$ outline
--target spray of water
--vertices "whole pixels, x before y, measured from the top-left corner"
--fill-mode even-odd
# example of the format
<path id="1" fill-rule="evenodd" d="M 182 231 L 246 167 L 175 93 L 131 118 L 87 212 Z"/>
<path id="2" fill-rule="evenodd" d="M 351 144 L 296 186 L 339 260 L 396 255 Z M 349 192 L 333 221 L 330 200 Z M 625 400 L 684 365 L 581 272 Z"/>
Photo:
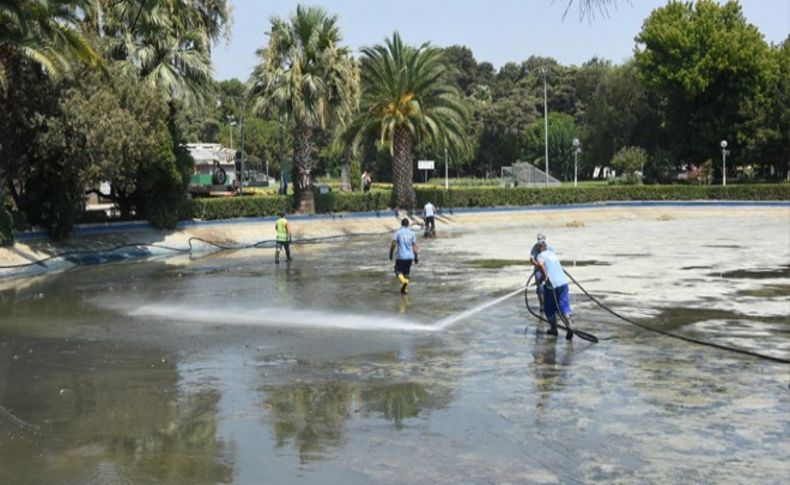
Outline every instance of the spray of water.
<path id="1" fill-rule="evenodd" d="M 438 322 L 436 326 L 437 330 L 442 330 L 447 328 L 472 315 L 498 304 L 520 293 L 523 289 L 523 287 L 519 287 L 519 288 L 510 293 L 496 299 L 483 303 L 461 313 L 449 316 Z"/>
<path id="2" fill-rule="evenodd" d="M 191 322 L 218 325 L 241 325 L 279 327 L 339 329 L 370 331 L 434 332 L 444 330 L 473 315 L 500 303 L 522 291 L 523 286 L 512 292 L 490 301 L 485 302 L 465 311 L 445 318 L 433 325 L 422 324 L 405 318 L 382 314 L 362 314 L 344 313 L 326 310 L 308 310 L 278 307 L 241 309 L 214 305 L 210 307 L 199 304 L 181 304 L 159 303 L 144 304 L 127 310 L 130 315 L 182 322 Z"/>
<path id="3" fill-rule="evenodd" d="M 129 312 L 132 316 L 150 317 L 183 322 L 192 322 L 219 325 L 238 325 L 305 328 L 317 328 L 359 330 L 394 331 L 429 332 L 438 330 L 438 328 L 403 318 L 386 315 L 343 313 L 325 310 L 307 310 L 277 307 L 271 308 L 247 308 L 243 310 L 219 307 L 208 308 L 204 305 L 191 305 L 158 303 L 156 304 L 145 304 Z"/>

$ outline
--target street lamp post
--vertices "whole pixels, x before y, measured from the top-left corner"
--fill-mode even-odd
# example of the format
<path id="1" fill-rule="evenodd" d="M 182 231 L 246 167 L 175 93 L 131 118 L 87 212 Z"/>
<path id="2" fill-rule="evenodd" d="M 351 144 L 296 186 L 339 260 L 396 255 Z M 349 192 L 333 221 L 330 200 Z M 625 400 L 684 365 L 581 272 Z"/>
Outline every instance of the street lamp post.
<path id="1" fill-rule="evenodd" d="M 578 167 L 578 155 L 581 151 L 580 146 L 580 141 L 577 137 L 573 139 L 574 155 L 574 187 L 577 187 Z"/>
<path id="2" fill-rule="evenodd" d="M 549 184 L 549 164 L 548 141 L 548 117 L 547 104 L 547 81 L 548 71 L 545 67 L 541 69 L 541 74 L 543 78 L 544 90 L 544 132 L 545 162 L 545 182 L 547 188 Z"/>
<path id="3" fill-rule="evenodd" d="M 233 142 L 232 129 L 235 124 L 234 117 L 235 116 L 229 115 L 225 117 L 228 120 L 230 132 L 230 148 L 232 151 L 233 147 Z"/>
<path id="4" fill-rule="evenodd" d="M 241 160 L 240 164 L 241 174 L 241 192 L 243 195 L 244 181 L 245 167 L 244 144 L 244 123 L 243 125 L 244 119 L 242 115 L 239 122 L 240 136 L 240 144 Z"/>
<path id="5" fill-rule="evenodd" d="M 720 146 L 722 150 L 722 157 L 723 169 L 722 176 L 723 174 L 722 185 L 726 187 L 726 157 L 729 152 L 729 151 L 725 149 L 727 148 L 728 144 L 726 140 L 722 140 L 720 143 Z"/>
<path id="6" fill-rule="evenodd" d="M 445 189 L 449 191 L 449 179 L 448 158 L 448 151 L 446 146 L 444 150 L 445 166 Z"/>

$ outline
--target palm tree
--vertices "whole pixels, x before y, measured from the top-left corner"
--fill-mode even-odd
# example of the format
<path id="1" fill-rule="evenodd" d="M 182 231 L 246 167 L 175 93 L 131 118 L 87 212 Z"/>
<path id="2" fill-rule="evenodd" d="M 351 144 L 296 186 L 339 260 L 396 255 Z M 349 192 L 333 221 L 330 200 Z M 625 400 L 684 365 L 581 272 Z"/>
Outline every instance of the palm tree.
<path id="1" fill-rule="evenodd" d="M 261 61 L 254 69 L 248 84 L 248 98 L 255 114 L 284 117 L 290 120 L 293 138 L 294 182 L 298 211 L 303 212 L 314 212 L 314 202 L 311 173 L 315 165 L 315 131 L 326 128 L 335 112 L 351 111 L 353 97 L 349 91 L 354 68 L 347 49 L 338 46 L 341 39 L 336 16 L 330 16 L 320 7 L 304 7 L 300 5 L 287 21 L 274 16 L 271 20 L 270 40 L 267 46 L 258 50 L 257 54 Z"/>
<path id="2" fill-rule="evenodd" d="M 362 93 L 360 112 L 349 128 L 347 136 L 358 144 L 364 136 L 377 136 L 384 145 L 388 145 L 393 158 L 393 174 L 396 206 L 403 209 L 414 209 L 416 202 L 416 197 L 413 186 L 413 154 L 416 147 L 422 144 L 438 150 L 445 147 L 455 159 L 468 151 L 469 143 L 466 131 L 468 126 L 468 109 L 458 88 L 449 76 L 451 70 L 441 50 L 424 43 L 418 49 L 404 44 L 396 31 L 391 39 L 386 39 L 386 44 L 362 49 L 363 55 L 361 69 Z"/>
<path id="3" fill-rule="evenodd" d="M 51 0 L 46 2 L 38 0 L 0 0 L 0 89 L 3 89 L 8 81 L 5 66 L 15 55 L 34 61 L 51 76 L 57 76 L 69 70 L 74 61 L 80 61 L 89 65 L 96 66 L 100 64 L 100 57 L 80 31 L 80 14 L 91 11 L 93 4 L 90 0 Z"/>
<path id="4" fill-rule="evenodd" d="M 185 108 L 204 104 L 211 96 L 211 48 L 229 29 L 230 12 L 226 0 L 132 0 L 121 2 L 114 0 L 100 0 L 103 17 L 102 22 L 92 22 L 102 40 L 102 47 L 108 57 L 123 62 L 153 89 L 161 92 L 169 104 L 171 126 L 174 122 L 176 103 Z"/>

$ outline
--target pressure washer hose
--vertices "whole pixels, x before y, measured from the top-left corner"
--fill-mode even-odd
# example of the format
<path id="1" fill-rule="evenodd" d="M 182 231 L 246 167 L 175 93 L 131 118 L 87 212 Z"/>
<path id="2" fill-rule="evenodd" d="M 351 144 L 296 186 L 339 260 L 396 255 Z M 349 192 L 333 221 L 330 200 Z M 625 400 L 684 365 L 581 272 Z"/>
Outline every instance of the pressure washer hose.
<path id="1" fill-rule="evenodd" d="M 190 253 L 194 251 L 193 240 L 224 250 L 238 250 L 252 248 L 270 248 L 275 246 L 276 240 L 262 240 L 252 244 L 234 245 L 226 245 L 192 235 L 187 241 L 188 247 L 177 247 L 154 243 L 128 243 L 100 250 L 75 250 L 53 255 L 30 262 L 11 265 L 0 265 L 0 269 L 11 269 L 35 266 L 42 266 L 47 269 L 46 262 L 58 258 L 67 258 L 71 256 L 85 255 L 112 252 L 128 248 L 150 247 L 182 253 Z M 602 303 L 585 289 L 572 275 L 565 271 L 565 273 L 571 280 L 583 293 L 599 306 L 619 319 L 643 329 L 688 342 L 785 364 L 790 364 L 790 359 L 778 357 L 706 341 L 651 327 L 624 316 Z M 328 241 L 356 237 L 368 237 L 389 234 L 389 231 L 365 233 L 347 234 L 303 239 L 292 241 L 295 245 L 318 244 Z M 528 311 L 539 320 L 549 323 L 548 320 L 535 313 L 529 305 L 528 293 L 530 289 L 530 284 L 534 278 L 534 273 L 527 282 L 525 292 L 525 301 Z M 573 328 L 574 333 L 582 339 L 597 343 L 598 339 L 593 335 Z M 561 323 L 557 327 L 567 330 Z"/>
<path id="2" fill-rule="evenodd" d="M 536 318 L 546 323 L 551 324 L 548 319 L 541 316 L 533 311 L 529 304 L 529 300 L 528 295 L 530 291 L 530 284 L 534 278 L 534 272 L 527 281 L 525 289 L 525 303 L 528 311 Z M 598 338 L 592 334 L 578 330 L 575 324 L 572 330 L 575 335 L 585 340 L 595 343 L 599 342 Z M 557 327 L 567 331 L 569 328 L 557 321 Z M 559 305 L 557 305 L 558 309 Z"/>
<path id="3" fill-rule="evenodd" d="M 252 244 L 227 245 L 204 239 L 193 235 L 187 241 L 187 247 L 177 247 L 154 243 L 137 242 L 127 243 L 107 248 L 95 250 L 74 250 L 52 255 L 30 262 L 11 265 L 0 265 L 0 269 L 11 269 L 35 266 L 41 266 L 47 269 L 46 262 L 54 259 L 95 254 L 110 253 L 124 249 L 147 247 L 162 249 L 179 253 L 192 253 L 194 249 L 193 242 L 197 241 L 217 248 L 221 250 L 238 250 L 254 248 L 274 248 L 277 241 L 273 239 L 259 241 Z M 370 233 L 361 233 L 337 235 L 294 240 L 291 244 L 300 245 L 316 244 L 339 239 L 348 239 L 354 237 L 368 237 L 389 234 L 389 232 L 372 232 Z"/>
<path id="4" fill-rule="evenodd" d="M 616 317 L 624 321 L 640 328 L 695 344 L 706 346 L 772 361 L 785 364 L 790 364 L 790 360 L 747 350 L 706 341 L 655 328 L 631 319 L 620 314 L 601 302 L 587 291 L 572 275 L 565 271 L 565 273 L 580 290 L 595 303 L 602 308 Z M 535 315 L 529 307 L 527 299 L 527 307 L 530 312 Z"/>

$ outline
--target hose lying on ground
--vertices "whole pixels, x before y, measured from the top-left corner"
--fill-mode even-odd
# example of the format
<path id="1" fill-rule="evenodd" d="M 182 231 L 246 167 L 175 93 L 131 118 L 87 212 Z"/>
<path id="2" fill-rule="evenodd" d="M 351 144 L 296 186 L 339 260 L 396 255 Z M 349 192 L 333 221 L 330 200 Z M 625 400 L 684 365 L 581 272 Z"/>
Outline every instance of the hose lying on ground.
<path id="1" fill-rule="evenodd" d="M 531 308 L 529 304 L 528 294 L 530 290 L 530 284 L 534 278 L 534 272 L 527 282 L 525 290 L 525 301 L 527 309 L 531 314 L 540 320 L 546 323 L 550 323 L 547 319 L 534 312 Z M 592 334 L 578 330 L 575 325 L 572 330 L 574 334 L 583 339 L 594 343 L 598 343 L 598 338 Z M 569 329 L 567 327 L 557 322 L 557 326 L 562 329 L 567 331 Z"/>
<path id="2" fill-rule="evenodd" d="M 204 239 L 193 235 L 187 241 L 187 247 L 177 247 L 155 243 L 137 242 L 127 243 L 107 248 L 92 250 L 76 250 L 55 254 L 29 262 L 10 265 L 0 265 L 0 269 L 13 269 L 34 266 L 41 266 L 47 268 L 45 263 L 55 259 L 89 255 L 110 253 L 124 249 L 148 247 L 166 250 L 181 253 L 192 253 L 194 249 L 193 242 L 197 241 L 214 247 L 220 250 L 238 250 L 254 248 L 274 248 L 277 240 L 263 240 L 250 244 L 228 245 Z M 346 234 L 293 240 L 291 244 L 298 245 L 318 244 L 334 240 L 361 237 L 369 237 L 387 234 L 391 232 L 371 232 L 367 233 Z"/>
<path id="3" fill-rule="evenodd" d="M 772 361 L 786 364 L 790 364 L 790 360 L 747 350 L 706 341 L 674 333 L 649 326 L 624 316 L 602 303 L 592 295 L 576 280 L 566 270 L 565 273 L 576 286 L 588 297 L 599 306 L 616 317 L 624 321 L 640 328 L 695 344 L 706 346 Z"/>

